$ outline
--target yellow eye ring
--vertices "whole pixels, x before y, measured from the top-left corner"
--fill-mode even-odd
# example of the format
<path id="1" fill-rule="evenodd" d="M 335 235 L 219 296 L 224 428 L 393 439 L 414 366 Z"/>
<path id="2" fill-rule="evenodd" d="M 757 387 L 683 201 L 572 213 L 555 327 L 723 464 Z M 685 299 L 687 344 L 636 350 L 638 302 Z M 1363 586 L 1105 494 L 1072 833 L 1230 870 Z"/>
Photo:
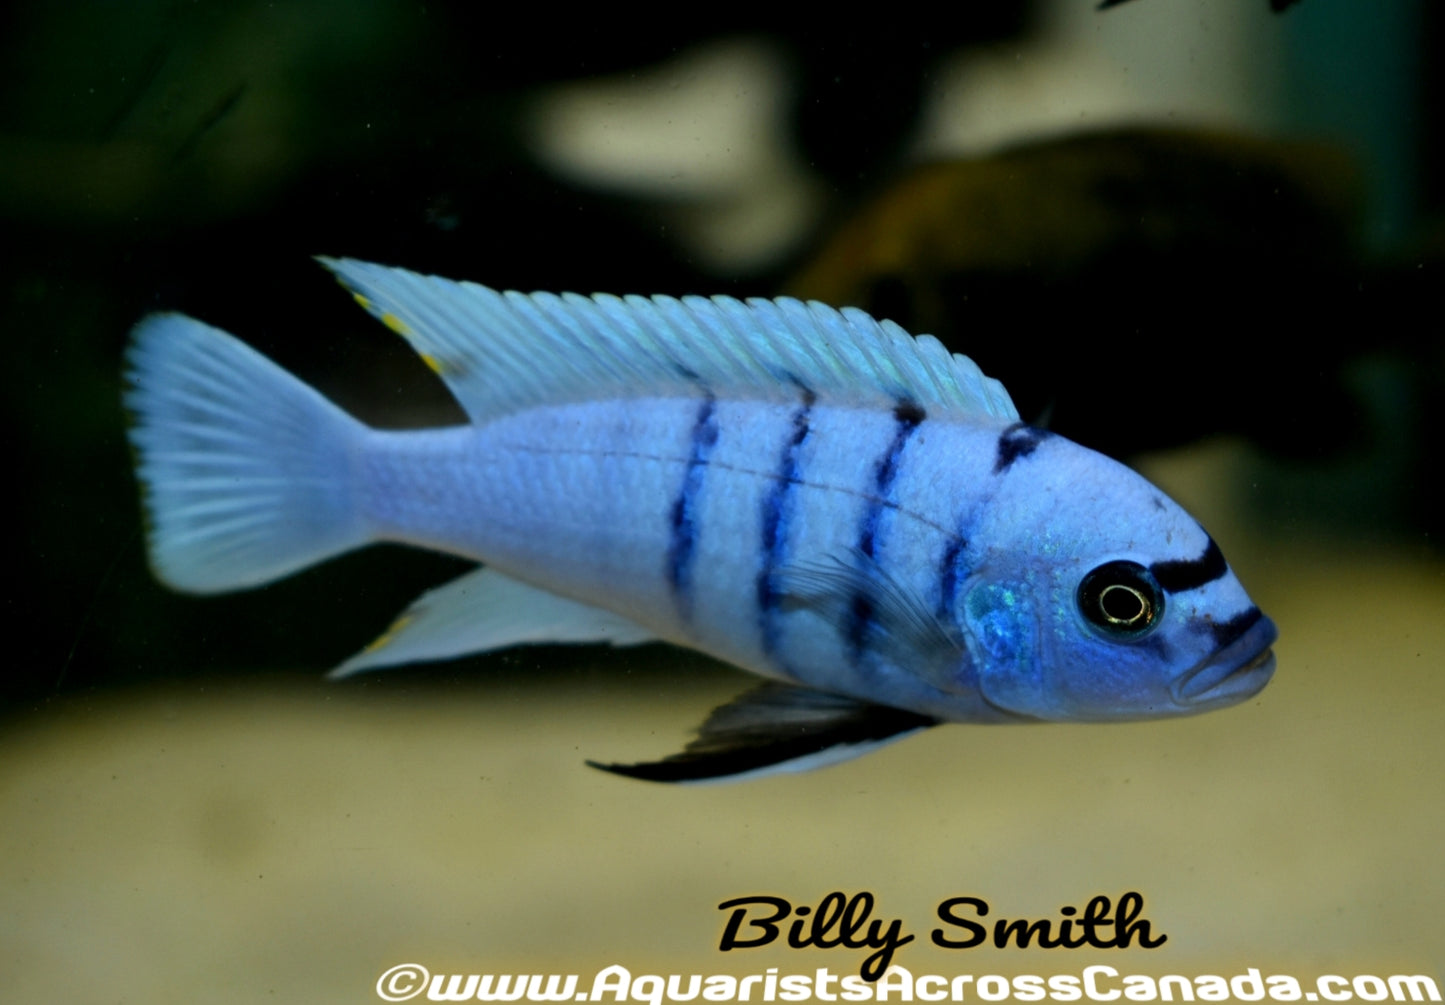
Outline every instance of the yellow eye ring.
<path id="1" fill-rule="evenodd" d="M 1135 562 L 1120 560 L 1098 566 L 1084 577 L 1078 589 L 1076 600 L 1081 613 L 1090 624 L 1108 637 L 1131 640 L 1139 638 L 1151 631 L 1161 621 L 1164 605 L 1164 595 L 1151 573 L 1143 566 Z"/>

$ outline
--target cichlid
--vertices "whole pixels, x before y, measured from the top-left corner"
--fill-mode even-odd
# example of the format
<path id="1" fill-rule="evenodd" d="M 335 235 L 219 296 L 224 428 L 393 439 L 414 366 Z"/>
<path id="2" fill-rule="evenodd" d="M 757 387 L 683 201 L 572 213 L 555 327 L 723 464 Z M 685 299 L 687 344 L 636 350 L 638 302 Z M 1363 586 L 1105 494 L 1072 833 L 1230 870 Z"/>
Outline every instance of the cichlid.
<path id="1" fill-rule="evenodd" d="M 469 424 L 415 432 L 371 429 L 232 336 L 183 315 L 155 314 L 137 325 L 128 353 L 128 406 L 149 526 L 150 560 L 159 579 L 180 590 L 205 594 L 259 585 L 373 541 L 402 542 L 472 558 L 486 565 L 419 598 L 387 631 L 335 674 L 540 642 L 635 644 L 662 640 L 699 650 L 769 679 L 711 714 L 686 750 L 655 763 L 597 766 L 642 779 L 691 781 L 795 770 L 840 760 L 938 722 L 1117 721 L 1193 714 L 1249 699 L 1272 677 L 1276 628 L 1249 599 L 1211 537 L 1180 507 L 1127 467 L 1021 421 L 1006 391 L 968 359 L 860 311 L 789 300 L 508 293 L 357 261 L 321 259 L 369 312 L 407 339 L 463 406 Z"/>

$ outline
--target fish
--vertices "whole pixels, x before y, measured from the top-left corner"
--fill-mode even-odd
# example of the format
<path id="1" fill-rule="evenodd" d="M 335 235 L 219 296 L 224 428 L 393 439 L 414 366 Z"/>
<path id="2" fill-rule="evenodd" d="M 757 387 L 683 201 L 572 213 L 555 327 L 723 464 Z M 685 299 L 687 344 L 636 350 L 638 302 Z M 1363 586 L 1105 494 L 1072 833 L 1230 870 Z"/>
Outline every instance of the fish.
<path id="1" fill-rule="evenodd" d="M 422 595 L 374 642 L 336 667 L 333 677 L 533 643 L 636 645 L 660 641 L 703 652 L 762 679 L 711 713 L 684 749 L 657 761 L 589 765 L 650 782 L 698 783 L 793 772 L 845 760 L 941 723 L 1110 722 L 1189 715 L 1236 704 L 1257 695 L 1274 673 L 1276 625 L 1252 602 L 1211 536 L 1175 502 L 1125 465 L 1022 421 L 1007 391 L 968 358 L 857 309 L 789 299 L 514 293 L 351 259 L 319 258 L 360 305 L 410 344 L 461 405 L 468 422 L 437 428 L 395 431 L 369 427 L 239 339 L 181 313 L 153 313 L 135 326 L 126 351 L 124 392 L 153 573 L 172 589 L 204 595 L 260 586 L 372 542 L 398 542 L 476 560 L 477 568 Z"/>

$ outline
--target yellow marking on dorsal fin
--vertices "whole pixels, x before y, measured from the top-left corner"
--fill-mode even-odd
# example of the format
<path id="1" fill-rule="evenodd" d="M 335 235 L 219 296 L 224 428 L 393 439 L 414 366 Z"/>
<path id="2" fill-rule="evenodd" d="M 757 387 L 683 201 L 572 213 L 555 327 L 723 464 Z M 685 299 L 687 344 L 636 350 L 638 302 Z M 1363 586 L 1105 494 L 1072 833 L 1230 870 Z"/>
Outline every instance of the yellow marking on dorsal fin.
<path id="1" fill-rule="evenodd" d="M 443 377 L 453 369 L 440 358 L 430 353 L 422 352 L 419 355 L 422 361 L 436 374 Z"/>
<path id="2" fill-rule="evenodd" d="M 355 301 L 395 333 L 409 340 L 413 338 L 414 334 L 408 325 L 399 317 L 395 314 L 390 312 L 379 312 L 369 298 L 360 292 L 353 292 L 352 295 Z"/>
<path id="3" fill-rule="evenodd" d="M 395 333 L 405 338 L 410 339 L 413 337 L 413 333 L 409 327 L 404 321 L 394 314 L 388 312 L 380 315 L 379 318 L 387 327 Z"/>

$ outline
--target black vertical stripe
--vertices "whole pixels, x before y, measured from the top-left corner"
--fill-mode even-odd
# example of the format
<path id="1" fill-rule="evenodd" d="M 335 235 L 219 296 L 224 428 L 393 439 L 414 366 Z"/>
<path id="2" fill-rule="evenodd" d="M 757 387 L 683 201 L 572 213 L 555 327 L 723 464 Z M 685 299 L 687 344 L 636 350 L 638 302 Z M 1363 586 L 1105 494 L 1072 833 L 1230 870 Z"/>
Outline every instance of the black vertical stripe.
<path id="1" fill-rule="evenodd" d="M 1019 459 L 1031 455 L 1039 444 L 1051 434 L 1045 431 L 1020 422 L 1009 426 L 999 435 L 994 471 L 995 475 L 1005 472 Z"/>
<path id="2" fill-rule="evenodd" d="M 939 605 L 939 613 L 946 623 L 951 623 L 961 577 L 960 572 L 960 560 L 967 547 L 967 542 L 961 533 L 950 539 L 940 562 L 938 576 L 940 586 Z"/>
<path id="3" fill-rule="evenodd" d="M 667 570 L 669 582 L 683 619 L 690 619 L 692 603 L 691 582 L 698 533 L 696 509 L 710 455 L 718 440 L 719 432 L 715 414 L 716 400 L 709 392 L 699 407 L 692 430 L 690 451 L 682 482 L 671 511 L 671 531 Z"/>
<path id="4" fill-rule="evenodd" d="M 873 491 L 858 530 L 858 550 L 870 559 L 876 557 L 876 545 L 879 521 L 883 511 L 891 502 L 892 488 L 898 472 L 900 459 L 908 441 L 926 417 L 925 411 L 911 399 L 897 402 L 894 411 L 896 426 L 892 441 L 876 464 Z M 846 636 L 854 663 L 858 661 L 866 645 L 868 632 L 876 614 L 875 600 L 867 589 L 858 589 L 849 604 Z"/>
<path id="5" fill-rule="evenodd" d="M 774 615 L 781 597 L 775 573 L 784 558 L 793 489 L 800 481 L 799 457 L 810 432 L 811 412 L 817 396 L 805 387 L 802 405 L 792 415 L 789 437 L 779 456 L 776 476 L 762 506 L 760 547 L 761 561 L 757 582 L 757 600 L 762 648 L 770 656 L 775 654 L 778 646 L 778 625 Z"/>

